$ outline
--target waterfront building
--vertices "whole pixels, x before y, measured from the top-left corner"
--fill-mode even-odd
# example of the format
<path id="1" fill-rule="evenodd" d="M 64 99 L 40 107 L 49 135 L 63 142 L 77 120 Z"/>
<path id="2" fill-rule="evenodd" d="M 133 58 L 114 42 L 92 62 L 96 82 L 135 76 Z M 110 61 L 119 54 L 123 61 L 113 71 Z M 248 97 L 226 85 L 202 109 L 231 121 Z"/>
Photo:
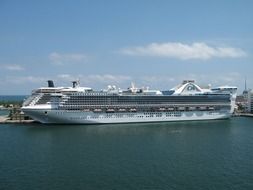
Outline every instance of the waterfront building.
<path id="1" fill-rule="evenodd" d="M 247 111 L 251 113 L 253 113 L 253 90 L 249 90 L 248 92 L 247 101 Z"/>

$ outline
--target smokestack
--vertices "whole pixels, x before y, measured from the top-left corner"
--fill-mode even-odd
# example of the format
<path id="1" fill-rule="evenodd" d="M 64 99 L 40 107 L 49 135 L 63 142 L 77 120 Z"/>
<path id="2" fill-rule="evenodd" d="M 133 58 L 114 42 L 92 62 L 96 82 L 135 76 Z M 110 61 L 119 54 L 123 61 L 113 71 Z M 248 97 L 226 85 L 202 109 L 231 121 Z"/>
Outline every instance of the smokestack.
<path id="1" fill-rule="evenodd" d="M 76 88 L 78 83 L 76 82 L 78 81 L 72 81 L 73 87 L 74 88 Z"/>
<path id="2" fill-rule="evenodd" d="M 48 82 L 48 87 L 54 87 L 54 82 L 51 80 L 46 81 Z"/>

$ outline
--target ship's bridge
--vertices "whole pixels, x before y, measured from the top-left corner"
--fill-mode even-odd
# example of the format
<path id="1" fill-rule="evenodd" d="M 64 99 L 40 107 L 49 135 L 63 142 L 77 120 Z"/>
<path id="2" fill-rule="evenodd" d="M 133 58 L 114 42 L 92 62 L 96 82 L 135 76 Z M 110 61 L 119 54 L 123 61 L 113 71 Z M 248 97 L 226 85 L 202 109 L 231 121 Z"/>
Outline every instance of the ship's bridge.
<path id="1" fill-rule="evenodd" d="M 236 93 L 237 89 L 237 87 L 233 86 L 219 86 L 221 87 L 212 88 L 212 91 L 221 93 L 224 92 L 230 92 L 232 94 Z"/>

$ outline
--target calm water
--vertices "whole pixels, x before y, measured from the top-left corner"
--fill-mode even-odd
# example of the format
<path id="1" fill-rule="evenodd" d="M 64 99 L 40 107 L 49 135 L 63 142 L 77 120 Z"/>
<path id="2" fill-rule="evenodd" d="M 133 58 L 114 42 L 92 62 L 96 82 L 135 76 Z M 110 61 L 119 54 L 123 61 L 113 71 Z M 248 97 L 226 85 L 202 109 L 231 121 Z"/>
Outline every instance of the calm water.
<path id="1" fill-rule="evenodd" d="M 26 95 L 0 95 L 0 102 L 16 101 L 21 101 L 21 102 L 29 96 Z"/>
<path id="2" fill-rule="evenodd" d="M 58 189 L 62 190 L 77 189 L 134 189 L 138 190 L 143 189 L 212 189 L 216 190 L 227 189 L 253 189 L 253 118 L 233 118 L 229 120 L 194 122 L 188 122 L 153 124 L 95 125 L 66 125 L 60 126 L 35 124 L 25 125 L 15 125 L 5 124 L 0 125 L 0 189 L 32 190 L 37 189 Z"/>
<path id="3" fill-rule="evenodd" d="M 0 108 L 0 116 L 8 116 L 9 112 L 8 110 L 1 110 Z"/>

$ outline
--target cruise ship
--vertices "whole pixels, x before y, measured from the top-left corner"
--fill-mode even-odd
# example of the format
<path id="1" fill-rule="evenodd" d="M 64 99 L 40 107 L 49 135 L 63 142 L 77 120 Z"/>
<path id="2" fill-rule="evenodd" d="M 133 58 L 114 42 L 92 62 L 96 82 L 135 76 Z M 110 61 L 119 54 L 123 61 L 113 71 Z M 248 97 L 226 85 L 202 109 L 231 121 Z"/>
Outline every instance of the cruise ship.
<path id="1" fill-rule="evenodd" d="M 202 88 L 196 84 L 194 80 L 186 80 L 174 88 L 164 91 L 156 90 L 152 90 L 148 88 L 138 88 L 133 84 L 128 89 L 124 90 L 109 85 L 106 90 L 94 90 L 91 88 L 79 86 L 79 81 L 73 81 L 72 87 L 55 87 L 53 81 L 49 79 L 47 87 L 43 87 L 33 90 L 31 96 L 25 100 L 22 107 L 22 111 L 36 121 L 43 123 L 62 124 L 86 124 L 109 123 L 126 123 L 149 122 L 187 121 L 198 120 L 208 120 L 229 118 L 232 114 L 234 110 L 237 87 L 229 86 L 223 86 L 215 88 Z"/>

